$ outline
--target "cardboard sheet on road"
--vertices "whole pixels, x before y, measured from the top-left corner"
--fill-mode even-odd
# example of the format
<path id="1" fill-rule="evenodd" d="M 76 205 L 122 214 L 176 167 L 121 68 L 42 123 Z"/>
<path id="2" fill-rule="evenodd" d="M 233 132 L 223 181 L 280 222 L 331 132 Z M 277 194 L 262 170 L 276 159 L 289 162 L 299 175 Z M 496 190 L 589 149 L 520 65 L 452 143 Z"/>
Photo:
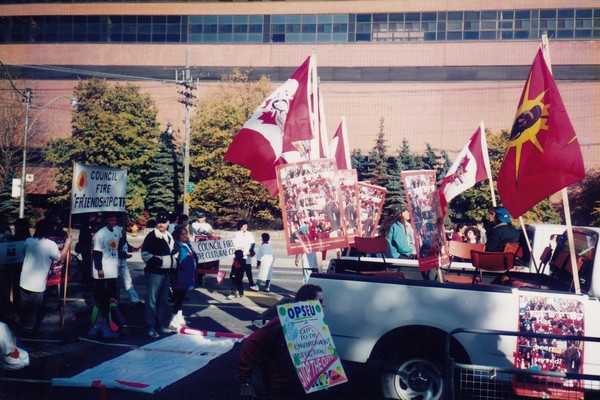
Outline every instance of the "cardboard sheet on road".
<path id="1" fill-rule="evenodd" d="M 176 334 L 164 338 L 128 352 L 116 358 L 110 360 L 70 378 L 55 378 L 51 381 L 53 386 L 87 387 L 97 387 L 102 386 L 147 393 L 154 393 L 205 366 L 212 360 L 230 351 L 238 339 L 234 338 L 219 338 L 188 334 Z M 168 375 L 163 371 L 169 371 Z"/>

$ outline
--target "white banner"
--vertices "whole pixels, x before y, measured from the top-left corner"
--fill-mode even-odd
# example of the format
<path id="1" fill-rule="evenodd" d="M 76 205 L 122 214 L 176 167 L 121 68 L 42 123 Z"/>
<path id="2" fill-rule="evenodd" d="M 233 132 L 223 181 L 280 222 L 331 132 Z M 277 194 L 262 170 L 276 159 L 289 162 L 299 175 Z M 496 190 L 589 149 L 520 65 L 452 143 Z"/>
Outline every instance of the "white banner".
<path id="1" fill-rule="evenodd" d="M 201 263 L 227 258 L 233 260 L 234 253 L 237 248 L 236 247 L 233 239 L 221 239 L 217 240 L 208 240 L 193 242 L 190 243 L 195 251 L 198 255 L 198 262 Z"/>
<path id="2" fill-rule="evenodd" d="M 127 170 L 95 166 L 88 166 L 76 163 L 74 170 L 72 189 L 72 208 L 71 213 L 76 214 L 92 212 L 124 212 L 126 195 Z"/>
<path id="3" fill-rule="evenodd" d="M 52 386 L 87 387 L 96 387 L 102 385 L 110 389 L 114 388 L 147 393 L 156 393 L 168 385 L 183 378 L 208 364 L 212 360 L 228 352 L 241 339 L 233 338 L 220 338 L 193 333 L 189 334 L 180 334 L 169 336 L 128 352 L 116 358 L 112 359 L 70 378 L 52 378 Z"/>

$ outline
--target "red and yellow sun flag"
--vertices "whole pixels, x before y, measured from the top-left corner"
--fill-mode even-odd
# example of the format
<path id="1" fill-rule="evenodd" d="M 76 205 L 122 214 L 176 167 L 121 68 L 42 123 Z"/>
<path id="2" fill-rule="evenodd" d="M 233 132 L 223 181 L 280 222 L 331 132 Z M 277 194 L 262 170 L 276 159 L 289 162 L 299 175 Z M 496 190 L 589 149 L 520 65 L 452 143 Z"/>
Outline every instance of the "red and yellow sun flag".
<path id="1" fill-rule="evenodd" d="M 556 84 L 540 49 L 535 58 L 525 85 L 515 117 L 503 162 L 497 180 L 498 192 L 504 206 L 514 218 L 519 217 L 543 199 L 564 188 L 583 179 L 585 172 L 580 146 Z"/>

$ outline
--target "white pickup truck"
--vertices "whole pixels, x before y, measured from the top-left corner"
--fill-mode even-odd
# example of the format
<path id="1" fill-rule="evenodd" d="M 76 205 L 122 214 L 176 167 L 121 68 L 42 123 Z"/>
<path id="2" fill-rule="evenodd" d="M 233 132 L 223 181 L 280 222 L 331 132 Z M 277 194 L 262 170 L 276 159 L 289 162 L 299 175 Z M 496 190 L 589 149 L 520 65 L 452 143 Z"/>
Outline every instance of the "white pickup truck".
<path id="1" fill-rule="evenodd" d="M 359 273 L 341 273 L 340 260 L 331 260 L 330 270 L 339 273 L 313 274 L 308 282 L 322 286 L 327 300 L 325 315 L 341 359 L 378 367 L 383 397 L 393 399 L 436 399 L 444 397 L 444 348 L 447 334 L 458 328 L 480 329 L 548 334 L 581 335 L 587 337 L 600 337 L 600 273 L 598 247 L 600 228 L 574 228 L 582 293 L 578 295 L 570 291 L 569 266 L 555 264 L 565 250 L 560 238 L 546 272 L 537 274 L 532 262 L 551 241 L 551 235 L 564 231 L 564 227 L 556 225 L 530 225 L 528 229 L 533 239 L 533 257 L 529 257 L 530 272 L 510 272 L 512 280 L 530 282 L 532 287 L 514 287 L 490 284 L 455 284 L 424 280 L 414 273 L 415 279 L 410 279 L 412 262 L 406 263 L 402 268 L 406 278 L 364 275 Z M 541 369 L 574 372 L 563 354 L 569 345 L 566 339 L 541 348 L 534 339 L 523 340 L 514 336 L 474 335 L 457 335 L 452 339 L 451 356 L 460 362 L 503 368 Z M 600 342 L 577 342 L 581 363 L 576 372 L 600 377 Z M 594 385 L 582 387 L 580 391 L 600 390 L 597 380 Z"/>

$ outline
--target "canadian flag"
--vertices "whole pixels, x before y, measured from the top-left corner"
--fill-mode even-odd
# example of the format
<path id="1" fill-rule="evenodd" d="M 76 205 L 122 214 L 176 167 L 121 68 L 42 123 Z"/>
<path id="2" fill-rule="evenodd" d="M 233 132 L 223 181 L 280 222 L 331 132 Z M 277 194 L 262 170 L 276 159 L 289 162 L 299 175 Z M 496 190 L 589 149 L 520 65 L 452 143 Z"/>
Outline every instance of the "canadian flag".
<path id="1" fill-rule="evenodd" d="M 349 153 L 347 132 L 346 127 L 345 117 L 342 117 L 342 120 L 339 125 L 330 144 L 329 154 L 336 159 L 336 163 L 338 170 L 351 169 L 350 153 Z"/>
<path id="2" fill-rule="evenodd" d="M 491 179 L 487 146 L 485 138 L 485 131 L 482 123 L 472 136 L 467 144 L 458 155 L 455 161 L 448 171 L 441 184 L 439 192 L 441 209 L 444 214 L 446 205 L 455 197 L 464 191 L 474 186 L 476 183 L 485 179 Z"/>
<path id="3" fill-rule="evenodd" d="M 250 176 L 268 189 L 271 194 L 275 196 L 278 192 L 275 166 L 277 165 L 309 159 L 310 141 L 313 137 L 313 126 L 312 119 L 313 109 L 309 101 L 309 80 L 317 74 L 311 70 L 316 69 L 311 56 L 301 65 L 287 81 L 261 103 L 252 116 L 244 125 L 234 138 L 225 155 L 224 159 L 250 170 Z"/>

